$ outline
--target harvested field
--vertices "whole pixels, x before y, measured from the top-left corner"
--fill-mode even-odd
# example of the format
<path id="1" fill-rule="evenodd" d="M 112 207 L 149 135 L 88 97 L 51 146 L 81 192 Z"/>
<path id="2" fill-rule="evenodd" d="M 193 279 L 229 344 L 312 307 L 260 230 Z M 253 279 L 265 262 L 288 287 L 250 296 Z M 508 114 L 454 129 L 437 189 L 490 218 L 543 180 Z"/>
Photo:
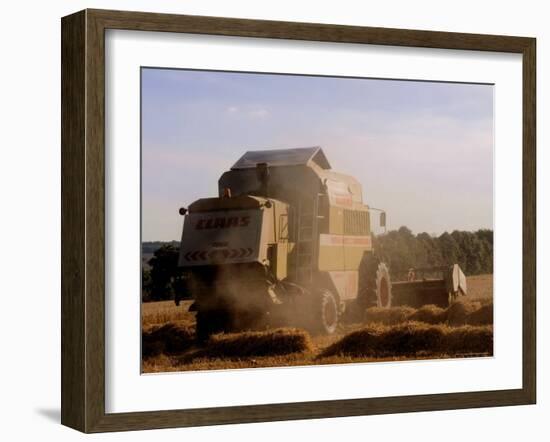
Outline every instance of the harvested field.
<path id="1" fill-rule="evenodd" d="M 415 322 L 410 322 L 394 326 L 372 325 L 351 333 L 345 336 L 322 352 L 320 357 L 334 356 L 375 357 L 407 356 L 449 354 L 475 354 L 492 355 L 493 347 L 493 333 L 492 326 L 471 326 L 451 327 L 447 325 L 432 325 Z"/>
<path id="2" fill-rule="evenodd" d="M 365 313 L 365 322 L 381 323 L 387 325 L 392 325 L 404 322 L 412 315 L 417 311 L 414 308 L 406 306 L 400 306 L 394 308 L 386 309 L 388 308 L 373 307 L 368 309 Z"/>
<path id="3" fill-rule="evenodd" d="M 482 305 L 478 310 L 471 313 L 468 318 L 468 324 L 473 325 L 486 325 L 493 324 L 493 302 Z"/>
<path id="4" fill-rule="evenodd" d="M 195 320 L 194 315 L 188 311 L 191 301 L 182 302 L 179 307 L 175 305 L 174 301 L 161 301 L 159 302 L 148 302 L 142 304 L 142 328 L 153 325 L 160 325 L 176 321 L 190 326 L 194 326 Z"/>
<path id="5" fill-rule="evenodd" d="M 416 310 L 409 307 L 404 307 L 400 306 L 386 309 L 375 307 L 367 309 L 365 313 L 365 323 L 370 324 L 396 325 L 407 322 L 417 322 L 431 324 L 445 324 L 453 326 L 472 325 L 485 325 L 492 324 L 492 320 L 493 304 L 490 300 L 483 305 L 478 301 L 470 301 L 462 300 L 452 304 L 446 309 L 433 305 L 426 305 Z"/>
<path id="6" fill-rule="evenodd" d="M 187 350 L 193 346 L 195 342 L 195 331 L 194 327 L 176 323 L 168 323 L 161 326 L 154 326 L 142 331 L 142 355 L 144 358 L 161 354 L 173 354 L 180 353 Z"/>
<path id="7" fill-rule="evenodd" d="M 415 311 L 409 316 L 404 321 L 410 321 L 421 322 L 430 324 L 434 324 L 445 323 L 447 316 L 447 310 L 437 306 L 433 305 L 425 305 Z"/>
<path id="8" fill-rule="evenodd" d="M 173 371 L 208 370 L 349 363 L 477 356 L 490 356 L 492 352 L 492 329 L 493 317 L 492 294 L 492 274 L 468 277 L 469 295 L 466 302 L 444 309 L 434 306 L 424 306 L 419 309 L 407 307 L 397 307 L 389 309 L 367 309 L 362 323 L 347 323 L 340 325 L 336 334 L 329 336 L 311 336 L 303 330 L 286 328 L 273 330 L 214 335 L 204 346 L 198 347 L 195 341 L 195 314 L 188 311 L 191 301 L 185 301 L 178 307 L 171 301 L 144 303 L 142 307 L 142 325 L 143 351 L 142 372 L 149 373 Z"/>
<path id="9" fill-rule="evenodd" d="M 301 329 L 285 328 L 272 330 L 224 334 L 218 334 L 211 337 L 204 347 L 197 348 L 193 351 L 187 353 L 179 358 L 178 362 L 183 364 L 207 359 L 240 360 L 244 358 L 265 357 L 281 356 L 307 352 L 312 350 L 312 346 L 311 339 L 308 333 Z"/>
<path id="10" fill-rule="evenodd" d="M 468 323 L 468 319 L 471 314 L 481 308 L 481 303 L 476 301 L 471 302 L 456 302 L 450 305 L 446 313 L 446 322 L 451 325 L 456 326 L 463 325 Z"/>
<path id="11" fill-rule="evenodd" d="M 259 332 L 249 332 L 226 334 L 220 334 L 212 336 L 206 348 L 206 355 L 210 357 L 225 357 L 234 358 L 275 355 L 285 355 L 298 352 L 310 351 L 312 347 L 311 339 L 308 333 L 301 329 L 283 328 Z"/>
<path id="12" fill-rule="evenodd" d="M 492 301 L 493 297 L 493 275 L 477 275 L 473 276 L 467 276 L 468 296 L 470 299 L 482 302 L 482 303 Z"/>

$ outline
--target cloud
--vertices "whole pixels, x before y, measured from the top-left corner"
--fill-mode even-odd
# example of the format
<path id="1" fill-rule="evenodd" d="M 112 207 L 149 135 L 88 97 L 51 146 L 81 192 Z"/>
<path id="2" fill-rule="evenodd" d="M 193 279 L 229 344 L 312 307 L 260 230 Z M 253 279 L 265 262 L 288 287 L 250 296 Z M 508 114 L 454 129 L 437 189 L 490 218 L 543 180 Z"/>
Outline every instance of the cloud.
<path id="1" fill-rule="evenodd" d="M 249 119 L 264 119 L 268 117 L 270 113 L 265 107 L 252 105 L 250 106 L 241 107 L 237 106 L 228 106 L 225 111 L 228 115 L 243 117 Z"/>
<path id="2" fill-rule="evenodd" d="M 261 119 L 265 118 L 269 116 L 269 113 L 266 109 L 262 108 L 258 108 L 260 109 L 255 109 L 250 111 L 248 114 L 249 116 L 253 118 L 257 118 Z"/>

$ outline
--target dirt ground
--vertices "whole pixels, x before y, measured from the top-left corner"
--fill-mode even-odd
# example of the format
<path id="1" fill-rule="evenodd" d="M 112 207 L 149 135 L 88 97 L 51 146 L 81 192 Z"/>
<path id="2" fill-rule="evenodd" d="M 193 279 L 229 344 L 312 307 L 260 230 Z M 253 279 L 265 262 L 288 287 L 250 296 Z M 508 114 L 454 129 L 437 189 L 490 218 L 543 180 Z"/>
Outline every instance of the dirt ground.
<path id="1" fill-rule="evenodd" d="M 435 353 L 420 351 L 413 354 L 383 354 L 372 356 L 361 354 L 341 354 L 322 356 L 328 348 L 336 345 L 351 334 L 361 331 L 366 327 L 366 323 L 348 324 L 340 325 L 337 333 L 330 336 L 307 336 L 307 342 L 302 351 L 291 352 L 287 354 L 252 356 L 240 357 L 238 353 L 233 352 L 230 356 L 204 351 L 204 348 L 199 348 L 189 338 L 193 333 L 195 322 L 195 314 L 188 311 L 191 301 L 182 302 L 178 308 L 172 300 L 162 302 L 146 303 L 142 304 L 142 324 L 144 357 L 142 363 L 142 372 L 149 373 L 175 371 L 187 371 L 306 365 L 337 364 L 357 362 L 390 361 L 412 359 L 425 359 L 490 355 L 490 353 L 442 351 Z M 492 343 L 492 313 L 493 279 L 492 275 L 468 276 L 468 298 L 466 310 L 478 310 L 482 306 L 491 310 L 490 326 L 484 321 L 485 335 L 489 334 Z M 171 333 L 162 337 L 174 348 L 166 347 L 171 351 L 164 351 L 166 346 L 155 352 L 146 355 L 145 346 L 150 339 L 162 326 Z M 453 326 L 464 325 L 462 333 L 467 337 L 471 332 L 480 332 L 479 327 L 469 326 L 466 322 L 450 324 L 448 320 L 442 319 L 445 323 L 431 325 L 431 332 L 446 335 Z M 407 323 L 408 333 L 414 333 L 419 330 L 425 331 L 426 325 L 416 322 L 410 323 L 411 319 L 417 321 L 418 314 L 410 319 L 404 317 L 403 321 Z M 373 334 L 396 333 L 392 328 L 400 324 L 389 325 L 373 324 Z M 250 340 L 258 337 L 242 337 L 243 347 L 249 347 Z M 174 341 L 180 347 L 174 347 Z"/>

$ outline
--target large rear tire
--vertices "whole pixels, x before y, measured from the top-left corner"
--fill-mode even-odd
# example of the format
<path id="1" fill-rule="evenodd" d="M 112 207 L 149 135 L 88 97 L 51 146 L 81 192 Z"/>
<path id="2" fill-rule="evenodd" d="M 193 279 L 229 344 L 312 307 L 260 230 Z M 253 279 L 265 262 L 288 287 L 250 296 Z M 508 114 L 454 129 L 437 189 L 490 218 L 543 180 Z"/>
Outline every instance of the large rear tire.
<path id="1" fill-rule="evenodd" d="M 326 289 L 317 294 L 314 300 L 315 305 L 313 310 L 315 315 L 314 322 L 314 332 L 321 334 L 331 335 L 336 332 L 339 322 L 339 309 L 338 302 L 334 294 Z"/>

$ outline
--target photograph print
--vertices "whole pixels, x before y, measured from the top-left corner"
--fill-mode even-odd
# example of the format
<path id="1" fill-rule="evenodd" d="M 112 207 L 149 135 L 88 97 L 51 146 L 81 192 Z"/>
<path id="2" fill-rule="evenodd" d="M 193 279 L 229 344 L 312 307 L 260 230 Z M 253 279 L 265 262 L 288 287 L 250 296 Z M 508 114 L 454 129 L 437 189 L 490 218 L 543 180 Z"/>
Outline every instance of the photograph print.
<path id="1" fill-rule="evenodd" d="M 353 363 L 395 362 L 410 360 L 493 357 L 493 155 L 494 85 L 488 84 L 155 68 L 141 69 L 141 289 L 142 373 L 152 373 Z"/>

